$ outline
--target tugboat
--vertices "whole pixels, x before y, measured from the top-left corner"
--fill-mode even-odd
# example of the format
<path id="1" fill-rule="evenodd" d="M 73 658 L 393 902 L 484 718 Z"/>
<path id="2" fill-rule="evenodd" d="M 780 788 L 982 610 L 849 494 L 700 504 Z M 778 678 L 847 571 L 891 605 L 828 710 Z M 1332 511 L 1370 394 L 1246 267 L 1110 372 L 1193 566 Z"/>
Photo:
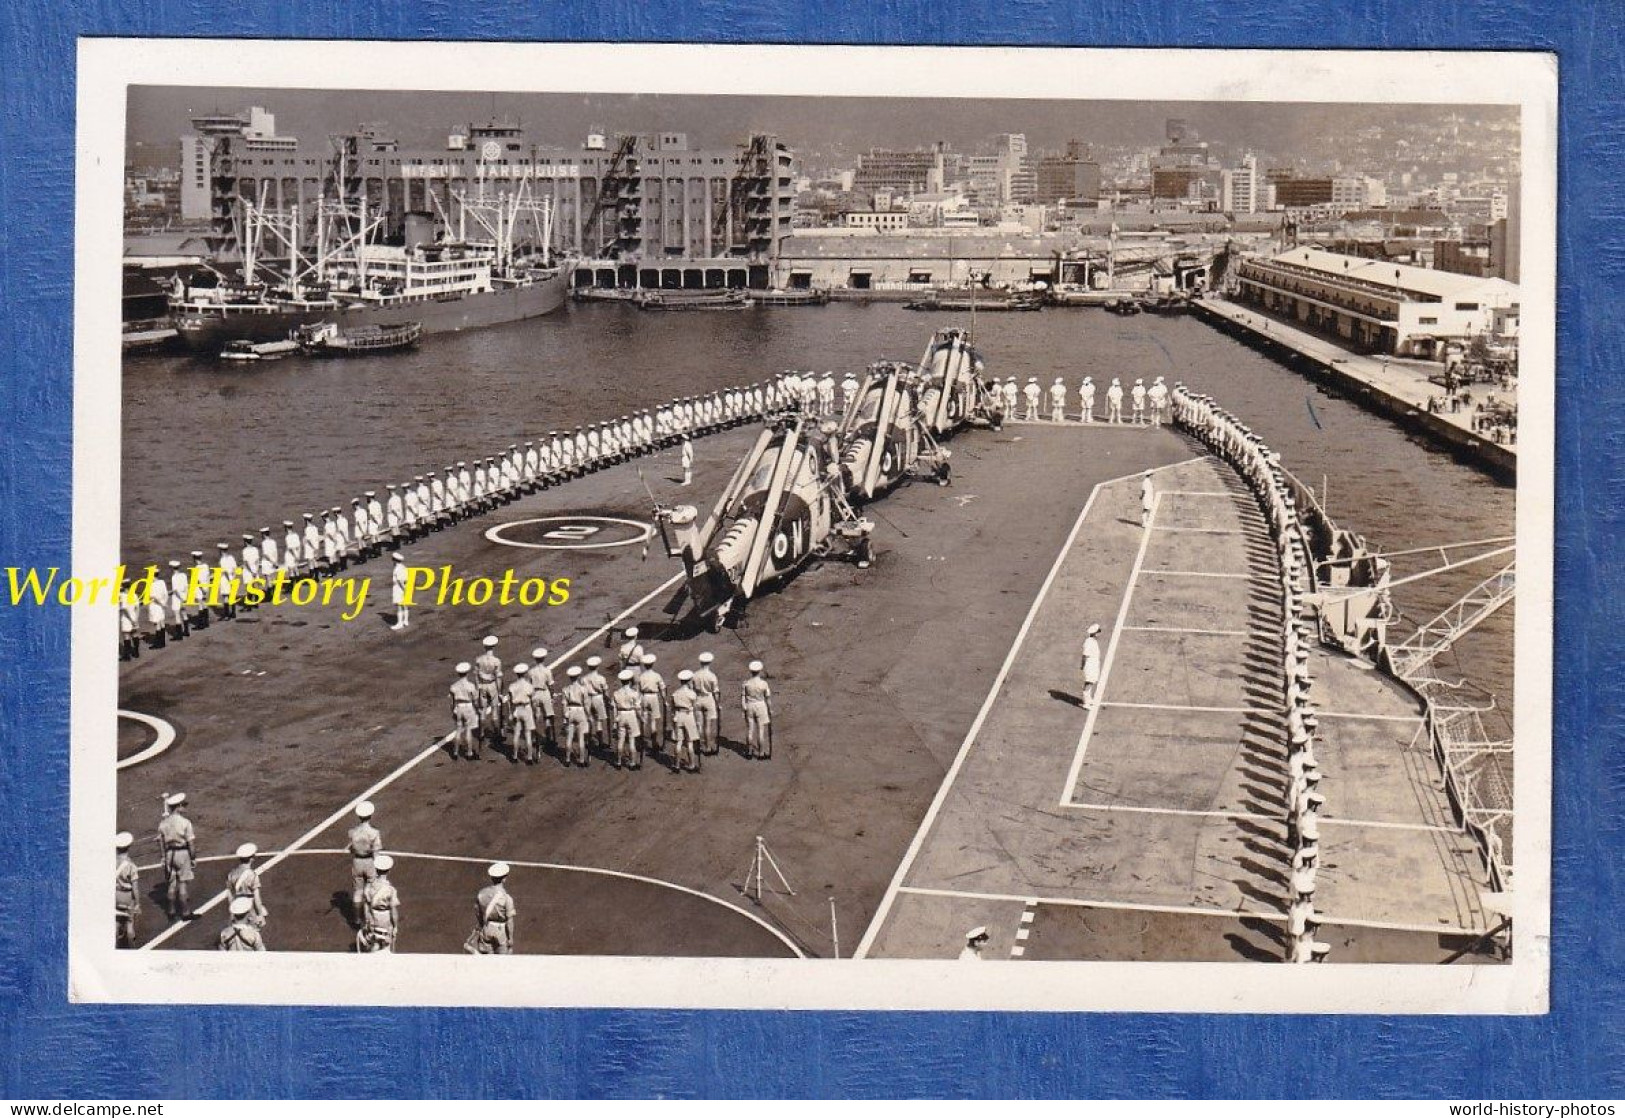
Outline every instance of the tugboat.
<path id="1" fill-rule="evenodd" d="M 739 310 L 750 306 L 750 300 L 744 291 L 737 290 L 717 291 L 643 291 L 634 296 L 631 302 L 640 309 L 654 311 L 714 310 Z"/>
<path id="2" fill-rule="evenodd" d="M 306 354 L 333 356 L 364 356 L 405 350 L 416 345 L 423 333 L 423 326 L 419 321 L 395 324 L 366 325 L 343 329 L 333 323 L 320 323 L 299 327 L 293 338 Z"/>
<path id="3" fill-rule="evenodd" d="M 904 309 L 921 311 L 986 312 L 1040 311 L 1045 303 L 1042 291 L 1018 292 L 991 292 L 987 299 L 979 299 L 969 293 L 936 291 L 931 292 L 919 299 L 904 304 Z"/>
<path id="4" fill-rule="evenodd" d="M 300 346 L 298 342 L 289 337 L 281 340 L 257 341 L 250 339 L 238 339 L 228 342 L 218 355 L 222 360 L 235 361 L 255 361 L 281 358 L 300 351 Z"/>
<path id="5" fill-rule="evenodd" d="M 787 307 L 820 306 L 830 303 L 830 293 L 824 289 L 792 289 L 788 290 L 771 290 L 752 293 L 751 302 L 757 306 Z"/>

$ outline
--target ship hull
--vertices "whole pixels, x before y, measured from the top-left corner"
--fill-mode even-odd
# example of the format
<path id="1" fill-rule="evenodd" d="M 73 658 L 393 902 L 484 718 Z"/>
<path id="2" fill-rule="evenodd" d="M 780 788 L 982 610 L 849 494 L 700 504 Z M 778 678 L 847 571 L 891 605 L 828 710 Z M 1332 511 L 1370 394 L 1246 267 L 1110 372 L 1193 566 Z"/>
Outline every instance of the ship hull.
<path id="1" fill-rule="evenodd" d="M 568 294 L 567 271 L 561 270 L 559 274 L 528 285 L 465 296 L 453 300 L 412 302 L 385 307 L 352 307 L 322 310 L 240 310 L 220 315 L 201 315 L 181 310 L 171 315 L 180 337 L 189 348 L 217 353 L 227 342 L 242 339 L 260 341 L 286 338 L 297 327 L 331 322 L 343 330 L 364 326 L 396 325 L 409 321 L 421 322 L 424 334 L 457 332 L 539 317 L 553 312 L 563 305 Z"/>

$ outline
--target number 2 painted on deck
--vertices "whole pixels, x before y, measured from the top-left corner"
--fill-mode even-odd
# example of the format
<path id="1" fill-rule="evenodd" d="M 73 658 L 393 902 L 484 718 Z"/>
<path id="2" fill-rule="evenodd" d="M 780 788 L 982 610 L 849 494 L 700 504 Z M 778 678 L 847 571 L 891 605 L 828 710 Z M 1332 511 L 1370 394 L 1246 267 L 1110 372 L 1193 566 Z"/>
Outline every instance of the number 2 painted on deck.
<path id="1" fill-rule="evenodd" d="M 544 533 L 543 538 L 548 539 L 557 539 L 572 542 L 581 542 L 602 531 L 598 526 L 587 524 L 568 524 Z"/>

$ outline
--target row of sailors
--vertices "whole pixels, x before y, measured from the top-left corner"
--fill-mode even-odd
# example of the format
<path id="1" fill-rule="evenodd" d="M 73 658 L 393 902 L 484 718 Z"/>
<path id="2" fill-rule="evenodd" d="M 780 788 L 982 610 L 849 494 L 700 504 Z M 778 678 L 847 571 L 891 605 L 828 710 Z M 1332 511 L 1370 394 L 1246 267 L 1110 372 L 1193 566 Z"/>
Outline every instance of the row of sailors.
<path id="1" fill-rule="evenodd" d="M 1056 378 L 1046 391 L 1041 387 L 1037 377 L 1029 377 L 1025 386 L 1019 387 L 1014 376 L 999 381 L 995 379 L 988 388 L 1000 403 L 1006 416 L 1038 421 L 1047 417 L 1051 422 L 1065 422 L 1075 413 L 1079 422 L 1094 423 L 1098 387 L 1091 376 L 1084 376 L 1077 389 L 1077 412 L 1070 413 L 1068 409 L 1069 391 L 1063 378 Z M 1168 413 L 1170 391 L 1162 376 L 1157 376 L 1149 387 L 1138 377 L 1126 392 L 1120 378 L 1113 377 L 1104 393 L 1106 404 L 1105 423 L 1124 423 L 1124 399 L 1130 403 L 1130 423 L 1161 426 Z M 1048 412 L 1043 411 L 1047 396 Z"/>
<path id="2" fill-rule="evenodd" d="M 1172 394 L 1173 417 L 1232 465 L 1253 492 L 1279 550 L 1282 616 L 1281 645 L 1284 711 L 1287 729 L 1287 834 L 1292 849 L 1286 958 L 1296 964 L 1322 961 L 1331 948 L 1314 937 L 1319 924 L 1314 904 L 1320 854 L 1318 816 L 1325 799 L 1318 790 L 1321 776 L 1314 749 L 1318 723 L 1309 665 L 1311 645 L 1316 641 L 1315 622 L 1306 607 L 1312 558 L 1289 481 L 1278 454 L 1236 417 L 1218 407 L 1210 397 L 1191 393 L 1177 383 Z"/>
<path id="3" fill-rule="evenodd" d="M 462 461 L 436 471 L 351 499 L 349 511 L 340 507 L 303 515 L 303 525 L 284 519 L 280 534 L 267 525 L 257 534 L 244 534 L 239 549 L 220 541 L 212 565 L 201 551 L 192 551 L 190 564 L 172 559 L 154 582 L 149 602 L 127 601 L 121 608 L 121 659 L 139 655 L 144 639 L 156 648 L 208 625 L 211 618 L 211 586 L 221 588 L 212 615 L 230 619 L 240 607 L 227 591 L 242 577 L 273 579 L 280 573 L 289 578 L 329 574 L 528 493 L 688 439 L 766 416 L 794 399 L 779 379 L 678 400 L 612 421 L 564 432 L 551 431 L 543 441 L 511 445 L 505 453 L 470 463 Z"/>
<path id="4" fill-rule="evenodd" d="M 856 398 L 860 385 L 858 378 L 849 371 L 837 386 L 833 371 L 827 371 L 821 375 L 814 371 L 802 372 L 786 370 L 779 379 L 788 400 L 796 402 L 803 411 L 819 416 L 832 416 L 844 414 Z"/>

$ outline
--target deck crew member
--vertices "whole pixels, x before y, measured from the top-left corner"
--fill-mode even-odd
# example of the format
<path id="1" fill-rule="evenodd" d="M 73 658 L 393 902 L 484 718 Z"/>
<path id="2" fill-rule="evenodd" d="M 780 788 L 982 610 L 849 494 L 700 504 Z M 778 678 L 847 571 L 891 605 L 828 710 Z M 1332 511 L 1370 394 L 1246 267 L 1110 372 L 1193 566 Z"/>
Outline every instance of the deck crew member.
<path id="1" fill-rule="evenodd" d="M 533 491 L 537 488 L 537 483 L 540 475 L 541 465 L 540 455 L 533 441 L 526 441 L 523 459 L 523 476 L 528 490 Z"/>
<path id="2" fill-rule="evenodd" d="M 533 716 L 538 731 L 545 732 L 545 740 L 556 748 L 558 744 L 557 727 L 553 694 L 554 676 L 551 668 L 547 662 L 548 651 L 543 646 L 532 650 L 533 666 L 528 674 L 533 690 L 532 698 Z"/>
<path id="3" fill-rule="evenodd" d="M 527 677 L 529 670 L 528 663 L 520 662 L 513 667 L 515 678 L 509 683 L 506 696 L 509 731 L 511 736 L 510 751 L 510 762 L 523 760 L 528 764 L 534 764 L 537 759 L 535 744 L 535 726 L 533 706 L 534 689 Z"/>
<path id="4" fill-rule="evenodd" d="M 487 718 L 495 719 L 495 713 L 499 708 L 502 671 L 502 663 L 494 650 L 498 643 L 498 637 L 489 634 L 482 640 L 483 650 L 474 662 L 474 682 L 479 694 L 479 702 L 482 721 Z"/>
<path id="5" fill-rule="evenodd" d="M 421 475 L 416 475 L 411 483 L 403 484 L 404 521 L 403 525 L 404 533 L 408 539 L 414 538 L 418 535 L 426 514 L 420 489 L 423 480 Z"/>
<path id="6" fill-rule="evenodd" d="M 468 662 L 459 662 L 455 668 L 458 678 L 450 685 L 449 692 L 454 723 L 453 736 L 453 758 L 461 758 L 466 754 L 471 759 L 477 759 L 479 755 L 478 732 L 479 724 L 478 708 L 479 692 L 469 677 L 472 667 Z"/>
<path id="7" fill-rule="evenodd" d="M 361 953 L 389 953 L 394 951 L 399 931 L 399 895 L 388 876 L 393 867 L 393 858 L 386 854 L 379 854 L 374 858 L 375 878 L 363 888 L 360 928 L 357 937 L 357 951 Z"/>
<path id="8" fill-rule="evenodd" d="M 852 373 L 848 372 L 843 379 L 840 386 L 841 392 L 840 407 L 843 414 L 849 409 L 860 386 L 858 381 Z"/>
<path id="9" fill-rule="evenodd" d="M 282 568 L 278 544 L 274 537 L 270 526 L 264 526 L 260 531 L 259 547 L 261 555 L 261 575 L 271 581 Z"/>
<path id="10" fill-rule="evenodd" d="M 331 573 L 342 568 L 344 550 L 343 531 L 340 525 L 339 511 L 336 507 L 328 510 L 325 514 L 322 529 L 322 550 L 325 572 Z"/>
<path id="11" fill-rule="evenodd" d="M 639 744 L 641 729 L 639 714 L 641 697 L 634 683 L 636 673 L 630 668 L 618 672 L 619 685 L 610 697 L 614 713 L 614 742 L 613 763 L 617 769 L 624 767 L 636 769 L 640 767 L 641 755 Z"/>
<path id="12" fill-rule="evenodd" d="M 1152 424 L 1156 426 L 1162 426 L 1168 401 L 1168 390 L 1163 377 L 1158 376 L 1147 392 L 1150 408 L 1150 416 Z"/>
<path id="13" fill-rule="evenodd" d="M 465 518 L 471 514 L 474 497 L 472 474 L 465 461 L 457 462 L 458 496 L 460 517 Z"/>
<path id="14" fill-rule="evenodd" d="M 266 947 L 262 933 L 252 922 L 252 901 L 246 897 L 235 897 L 230 904 L 230 922 L 220 933 L 218 939 L 218 951 L 265 951 Z"/>
<path id="15" fill-rule="evenodd" d="M 120 832 L 115 837 L 115 847 L 117 854 L 115 870 L 115 946 L 119 948 L 133 947 L 136 936 L 136 924 L 140 911 L 140 892 L 139 869 L 128 854 L 134 840 L 130 832 Z"/>
<path id="16" fill-rule="evenodd" d="M 718 751 L 718 737 L 720 717 L 720 682 L 711 666 L 714 661 L 714 654 L 706 650 L 699 655 L 700 668 L 693 675 L 693 685 L 697 695 L 696 710 L 700 733 L 700 752 L 715 755 Z"/>
<path id="17" fill-rule="evenodd" d="M 601 670 L 602 658 L 595 655 L 586 660 L 586 670 L 580 679 L 587 692 L 587 706 L 590 736 L 601 748 L 609 745 L 610 727 L 607 697 L 611 689 L 607 679 Z"/>
<path id="18" fill-rule="evenodd" d="M 636 675 L 636 685 L 640 696 L 645 750 L 656 750 L 662 747 L 666 722 L 665 707 L 667 692 L 666 684 L 660 673 L 653 668 L 657 658 L 654 653 L 645 653 L 642 659 L 642 669 Z"/>
<path id="19" fill-rule="evenodd" d="M 828 371 L 819 379 L 817 387 L 819 411 L 823 415 L 828 415 L 834 410 L 835 382 L 833 371 Z"/>
<path id="20" fill-rule="evenodd" d="M 351 499 L 348 527 L 342 515 L 339 521 L 343 546 L 342 558 L 345 564 L 361 561 L 364 556 L 366 529 L 366 512 L 360 496 Z"/>
<path id="21" fill-rule="evenodd" d="M 1008 417 L 1014 419 L 1017 415 L 1018 398 L 1020 393 L 1014 376 L 1008 376 L 1002 388 L 1002 392 L 1005 403 L 1005 412 Z"/>
<path id="22" fill-rule="evenodd" d="M 764 667 L 761 661 L 751 661 L 748 668 L 750 674 L 742 686 L 742 708 L 745 716 L 748 757 L 752 759 L 768 759 L 772 754 L 772 730 L 771 689 L 763 675 Z"/>
<path id="23" fill-rule="evenodd" d="M 1152 471 L 1147 470 L 1142 476 L 1140 488 L 1141 512 L 1141 524 L 1143 529 L 1149 529 L 1154 505 L 1154 493 L 1152 481 Z"/>
<path id="24" fill-rule="evenodd" d="M 511 870 L 505 862 L 491 864 L 487 871 L 489 883 L 478 892 L 475 902 L 475 929 L 468 942 L 473 954 L 512 954 L 515 945 L 516 907 L 510 894 L 506 891 L 505 881 Z"/>
<path id="25" fill-rule="evenodd" d="M 281 523 L 283 528 L 282 555 L 284 567 L 290 577 L 297 576 L 301 571 L 303 560 L 300 535 L 291 520 L 285 520 Z"/>
<path id="26" fill-rule="evenodd" d="M 1040 418 L 1039 411 L 1041 392 L 1036 377 L 1029 377 L 1023 392 L 1025 402 L 1024 419 L 1035 421 Z"/>
<path id="27" fill-rule="evenodd" d="M 643 654 L 643 650 L 637 639 L 639 632 L 638 628 L 634 626 L 624 630 L 624 639 L 618 650 L 617 657 L 619 667 L 623 669 L 640 664 Z"/>
<path id="28" fill-rule="evenodd" d="M 376 875 L 374 857 L 384 848 L 381 834 L 372 823 L 375 812 L 374 804 L 364 800 L 356 805 L 355 814 L 358 822 L 348 833 L 347 849 L 352 859 L 351 870 L 352 888 L 351 893 L 352 913 L 358 920 L 361 907 L 363 889 Z"/>
<path id="29" fill-rule="evenodd" d="M 1054 381 L 1049 390 L 1052 422 L 1060 423 L 1065 421 L 1066 387 L 1063 379 L 1058 377 Z"/>
<path id="30" fill-rule="evenodd" d="M 241 897 L 247 898 L 251 904 L 247 920 L 258 928 L 263 928 L 269 915 L 262 898 L 259 872 L 253 867 L 253 861 L 258 852 L 255 843 L 244 843 L 236 849 L 238 864 L 228 874 L 226 884 L 227 893 L 234 899 Z"/>
<path id="31" fill-rule="evenodd" d="M 587 738 L 591 728 L 588 712 L 589 689 L 581 681 L 582 670 L 581 666 L 571 666 L 567 672 L 567 682 L 561 692 L 561 701 L 563 708 L 564 738 L 564 762 L 568 765 L 572 760 L 582 767 L 587 764 Z"/>
<path id="32" fill-rule="evenodd" d="M 691 485 L 694 459 L 694 452 L 692 442 L 686 433 L 681 439 L 681 460 L 683 472 L 682 485 L 687 486 Z"/>
<path id="33" fill-rule="evenodd" d="M 392 554 L 391 585 L 391 601 L 395 608 L 396 617 L 391 630 L 405 629 L 409 624 L 409 614 L 410 608 L 405 601 L 408 582 L 408 569 L 402 553 L 397 551 Z"/>
<path id="34" fill-rule="evenodd" d="M 1096 387 L 1091 376 L 1086 375 L 1080 384 L 1079 391 L 1081 406 L 1080 418 L 1083 422 L 1090 423 L 1094 422 L 1094 409 L 1096 394 Z"/>
<path id="35" fill-rule="evenodd" d="M 306 574 L 313 574 L 319 572 L 323 545 L 323 533 L 316 523 L 313 514 L 306 513 L 302 515 L 304 520 L 303 535 L 303 554 Z"/>
<path id="36" fill-rule="evenodd" d="M 166 881 L 166 898 L 168 913 L 171 920 L 194 918 L 189 901 L 189 883 L 194 879 L 194 854 L 195 834 L 192 822 L 182 813 L 188 799 L 184 791 L 165 796 L 164 803 L 167 810 L 158 826 L 159 846 L 163 853 L 163 863 Z"/>
<path id="37" fill-rule="evenodd" d="M 225 542 L 217 542 L 216 569 L 219 573 L 219 582 L 221 589 L 221 599 L 217 607 L 220 618 L 225 619 L 234 617 L 237 610 L 236 600 L 238 589 L 237 584 L 242 573 L 234 556 Z"/>
<path id="38" fill-rule="evenodd" d="M 155 578 L 152 583 L 146 608 L 148 625 L 151 634 L 152 648 L 163 648 L 167 642 L 167 629 L 169 609 L 169 598 L 167 584 L 160 578 Z"/>
<path id="39" fill-rule="evenodd" d="M 700 762 L 696 750 L 699 737 L 699 730 L 696 718 L 698 696 L 693 684 L 694 672 L 686 669 L 678 673 L 678 686 L 671 694 L 672 716 L 675 762 L 679 767 L 688 771 L 700 771 Z"/>
<path id="40" fill-rule="evenodd" d="M 961 951 L 958 957 L 959 961 L 981 961 L 983 957 L 983 950 L 990 937 L 985 926 L 979 926 L 966 933 L 966 945 Z"/>
<path id="41" fill-rule="evenodd" d="M 1097 637 L 1101 627 L 1098 623 L 1092 623 L 1088 628 L 1083 646 L 1081 666 L 1084 677 L 1084 707 L 1091 708 L 1095 705 L 1101 671 L 1101 650 Z"/>
<path id="42" fill-rule="evenodd" d="M 190 633 L 195 602 L 189 591 L 190 585 L 189 572 L 183 568 L 178 560 L 169 560 L 170 596 L 174 618 L 177 638 L 183 638 Z M 200 587 L 198 594 L 204 592 Z"/>
<path id="43" fill-rule="evenodd" d="M 1142 378 L 1136 378 L 1131 391 L 1132 420 L 1133 424 L 1145 424 L 1145 415 L 1146 391 Z"/>
<path id="44" fill-rule="evenodd" d="M 1114 377 L 1106 393 L 1108 409 L 1108 422 L 1122 424 L 1122 411 L 1123 391 L 1119 378 Z"/>
<path id="45" fill-rule="evenodd" d="M 385 509 L 385 527 L 390 542 L 397 542 L 404 534 L 404 497 L 395 484 L 387 484 L 386 488 Z"/>
<path id="46" fill-rule="evenodd" d="M 136 596 L 127 591 L 120 600 L 119 610 L 120 660 L 139 658 L 141 644 L 141 632 L 140 609 Z"/>
<path id="47" fill-rule="evenodd" d="M 211 568 L 204 558 L 204 553 L 200 550 L 193 550 L 191 554 L 191 566 L 188 572 L 189 584 L 193 592 L 193 602 L 189 611 L 191 624 L 197 628 L 206 627 L 210 616 L 209 609 L 211 593 Z M 225 593 L 225 588 L 221 587 L 221 592 Z"/>

